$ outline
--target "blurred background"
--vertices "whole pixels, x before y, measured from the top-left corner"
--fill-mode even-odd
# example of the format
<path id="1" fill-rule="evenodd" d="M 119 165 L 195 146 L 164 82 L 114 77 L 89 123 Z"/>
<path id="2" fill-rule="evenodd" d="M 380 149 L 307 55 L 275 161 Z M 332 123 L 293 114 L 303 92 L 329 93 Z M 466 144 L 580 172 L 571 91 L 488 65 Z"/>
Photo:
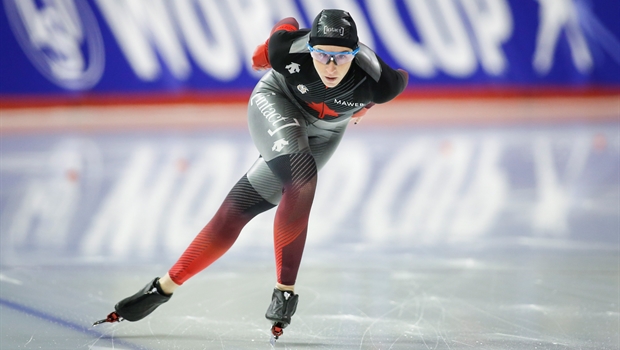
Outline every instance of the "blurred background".
<path id="1" fill-rule="evenodd" d="M 3 0 L 0 9 L 0 262 L 1 266 L 175 260 L 219 206 L 227 192 L 257 157 L 245 124 L 247 97 L 262 73 L 251 70 L 250 58 L 255 47 L 266 39 L 274 22 L 291 15 L 307 28 L 321 8 L 349 9 L 358 26 L 361 40 L 372 48 L 390 65 L 410 72 L 409 88 L 393 102 L 372 108 L 359 125 L 351 125 L 337 153 L 321 173 L 308 238 L 308 250 L 401 252 L 519 247 L 618 250 L 620 225 L 620 1 L 597 0 L 235 0 L 225 1 L 193 0 Z M 262 251 L 271 259 L 272 210 L 248 225 L 230 254 L 246 255 Z"/>

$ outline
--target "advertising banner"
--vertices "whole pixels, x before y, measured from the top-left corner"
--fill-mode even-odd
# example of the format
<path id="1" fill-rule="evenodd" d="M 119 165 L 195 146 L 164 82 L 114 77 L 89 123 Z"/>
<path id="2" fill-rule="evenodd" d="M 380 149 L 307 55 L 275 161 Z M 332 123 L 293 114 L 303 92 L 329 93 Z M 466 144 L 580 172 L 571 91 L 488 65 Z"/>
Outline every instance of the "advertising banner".
<path id="1" fill-rule="evenodd" d="M 252 71 L 250 59 L 256 46 L 265 41 L 273 24 L 283 17 L 293 16 L 306 28 L 322 8 L 340 8 L 348 10 L 356 21 L 361 41 L 371 47 L 390 65 L 407 70 L 411 74 L 410 89 L 445 88 L 458 89 L 473 86 L 485 89 L 540 86 L 567 88 L 600 87 L 617 89 L 620 84 L 620 1 L 594 0 L 234 0 L 228 1 L 201 0 L 3 0 L 0 9 L 0 97 L 23 96 L 89 96 L 109 93 L 128 94 L 249 91 L 264 72 Z"/>

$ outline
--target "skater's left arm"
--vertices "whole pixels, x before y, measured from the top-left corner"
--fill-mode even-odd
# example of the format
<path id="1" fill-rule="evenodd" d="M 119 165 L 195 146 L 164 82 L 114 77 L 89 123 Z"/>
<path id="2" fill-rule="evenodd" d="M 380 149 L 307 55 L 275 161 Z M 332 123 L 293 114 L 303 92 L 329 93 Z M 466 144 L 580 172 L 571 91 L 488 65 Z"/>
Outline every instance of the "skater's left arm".
<path id="1" fill-rule="evenodd" d="M 393 99 L 404 91 L 408 83 L 408 73 L 402 69 L 393 69 L 377 56 L 377 58 L 381 67 L 381 75 L 378 81 L 371 88 L 373 96 L 372 101 L 352 116 L 352 120 L 356 125 L 360 122 L 370 108 L 379 103 L 384 103 Z"/>
<path id="2" fill-rule="evenodd" d="M 381 67 L 381 74 L 380 79 L 376 82 L 376 86 L 373 87 L 373 103 L 385 103 L 393 99 L 401 93 L 403 92 L 407 85 L 409 76 L 407 71 L 400 69 L 394 69 L 387 65 L 377 54 L 377 58 Z"/>

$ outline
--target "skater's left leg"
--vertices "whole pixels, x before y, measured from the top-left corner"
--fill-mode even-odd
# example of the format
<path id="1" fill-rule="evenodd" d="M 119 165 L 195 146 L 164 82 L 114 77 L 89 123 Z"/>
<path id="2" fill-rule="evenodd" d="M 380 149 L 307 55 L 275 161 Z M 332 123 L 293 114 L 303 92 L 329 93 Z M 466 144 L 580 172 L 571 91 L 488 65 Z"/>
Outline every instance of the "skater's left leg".
<path id="1" fill-rule="evenodd" d="M 295 285 L 285 285 L 280 283 L 276 283 L 276 288 L 281 291 L 287 291 L 293 293 L 294 293 L 295 287 Z"/>
<path id="2" fill-rule="evenodd" d="M 283 184 L 283 195 L 276 212 L 274 224 L 274 244 L 277 272 L 277 284 L 289 290 L 294 288 L 306 240 L 309 216 L 313 201 L 317 183 L 317 169 L 313 156 L 309 153 L 297 153 L 299 154 L 284 155 L 267 162 L 270 168 Z"/>
<path id="3" fill-rule="evenodd" d="M 309 215 L 316 189 L 318 169 L 328 160 L 340 140 L 349 120 L 325 124 L 323 129 L 317 128 L 307 120 L 302 109 L 279 88 L 274 73 L 268 73 L 261 80 L 251 95 L 248 107 L 248 126 L 254 143 L 268 167 L 268 171 L 276 177 L 283 188 L 274 223 L 274 244 L 277 272 L 277 284 L 272 296 L 272 301 L 265 316 L 273 323 L 272 333 L 275 335 L 290 323 L 291 317 L 296 309 L 298 296 L 293 293 L 306 239 Z"/>
<path id="4" fill-rule="evenodd" d="M 277 209 L 274 227 L 274 240 L 277 268 L 277 281 L 276 288 L 281 291 L 286 291 L 294 294 L 296 280 L 303 252 L 306 239 L 310 209 L 312 205 L 317 183 L 317 173 L 324 166 L 334 153 L 342 138 L 348 121 L 336 123 L 322 124 L 323 128 L 314 124 L 307 127 L 296 135 L 305 134 L 305 140 L 298 140 L 294 142 L 304 145 L 306 141 L 309 154 L 283 155 L 275 158 L 267 162 L 268 166 L 284 185 L 283 196 Z M 289 128 L 293 133 L 295 128 Z M 295 240 L 292 235 L 296 235 Z"/>
<path id="5" fill-rule="evenodd" d="M 296 311 L 299 297 L 295 292 L 295 285 L 306 238 L 308 218 L 313 199 L 317 178 L 316 174 L 326 163 L 333 154 L 342 137 L 347 125 L 347 121 L 328 125 L 326 129 L 311 125 L 304 131 L 308 133 L 308 142 L 313 162 L 304 162 L 300 160 L 309 157 L 297 155 L 298 160 L 294 162 L 287 162 L 284 156 L 276 158 L 268 163 L 273 172 L 277 175 L 284 184 L 289 184 L 290 190 L 285 186 L 283 198 L 279 205 L 274 226 L 274 236 L 278 274 L 278 282 L 272 293 L 272 299 L 265 315 L 272 323 L 273 341 L 283 334 L 283 329 L 287 327 Z M 298 231 L 296 238 L 290 239 Z M 305 171 L 294 170 L 296 167 Z M 302 165 L 291 166 L 293 163 Z M 292 241 L 287 246 L 286 241 Z"/>

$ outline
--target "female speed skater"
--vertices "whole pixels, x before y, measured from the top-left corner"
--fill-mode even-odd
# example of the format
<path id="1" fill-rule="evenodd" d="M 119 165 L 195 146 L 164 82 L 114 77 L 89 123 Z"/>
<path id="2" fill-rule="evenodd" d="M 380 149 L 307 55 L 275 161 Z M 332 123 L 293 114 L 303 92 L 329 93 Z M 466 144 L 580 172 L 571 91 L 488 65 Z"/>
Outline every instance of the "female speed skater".
<path id="1" fill-rule="evenodd" d="M 359 42 L 355 22 L 348 12 L 335 9 L 324 9 L 315 17 L 311 29 L 299 29 L 299 23 L 289 16 L 275 24 L 268 39 L 256 48 L 252 58 L 252 67 L 257 70 L 272 69 L 265 74 L 253 90 L 248 103 L 248 123 L 251 136 L 260 155 L 258 159 L 233 187 L 212 219 L 198 234 L 178 260 L 163 277 L 154 279 L 138 292 L 116 304 L 114 312 L 95 324 L 125 320 L 138 321 L 169 300 L 176 288 L 220 258 L 234 243 L 245 225 L 255 216 L 277 206 L 273 231 L 277 281 L 265 316 L 272 324 L 272 332 L 276 340 L 290 323 L 298 302 L 295 285 L 307 235 L 308 221 L 317 183 L 317 172 L 324 166 L 336 149 L 350 121 L 363 115 L 371 106 L 392 100 L 404 90 L 408 82 L 408 72 L 391 68 L 367 46 Z"/>

